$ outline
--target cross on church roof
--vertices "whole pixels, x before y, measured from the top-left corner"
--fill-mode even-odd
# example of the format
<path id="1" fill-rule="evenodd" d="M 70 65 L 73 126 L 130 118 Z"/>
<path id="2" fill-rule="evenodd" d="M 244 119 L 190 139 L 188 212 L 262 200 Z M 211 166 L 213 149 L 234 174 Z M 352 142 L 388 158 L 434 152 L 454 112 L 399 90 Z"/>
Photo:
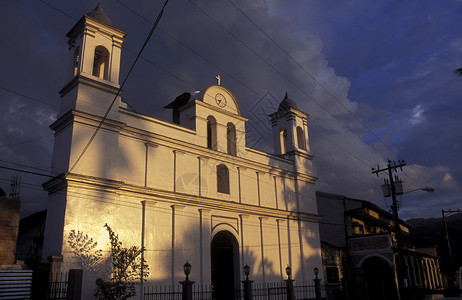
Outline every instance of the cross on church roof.
<path id="1" fill-rule="evenodd" d="M 217 83 L 220 87 L 221 83 L 221 77 L 222 76 L 218 75 L 215 77 L 217 79 Z"/>

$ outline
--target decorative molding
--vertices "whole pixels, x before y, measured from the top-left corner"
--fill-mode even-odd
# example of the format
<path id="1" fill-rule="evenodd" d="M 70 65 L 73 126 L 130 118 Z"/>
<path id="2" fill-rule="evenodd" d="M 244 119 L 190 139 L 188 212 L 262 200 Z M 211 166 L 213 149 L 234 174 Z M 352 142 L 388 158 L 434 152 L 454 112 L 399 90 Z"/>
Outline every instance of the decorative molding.
<path id="1" fill-rule="evenodd" d="M 227 225 L 233 228 L 238 235 L 239 233 L 239 219 L 225 216 L 216 215 L 212 215 L 211 217 L 212 223 L 212 233 L 218 226 L 223 225 Z"/>
<path id="2" fill-rule="evenodd" d="M 127 184 L 122 181 L 111 180 L 71 173 L 66 173 L 49 180 L 43 184 L 44 189 L 50 194 L 57 192 L 65 188 L 70 189 L 89 189 L 95 192 L 103 192 L 114 193 L 120 196 L 132 198 L 138 201 L 144 200 L 153 201 L 160 203 L 169 203 L 170 205 L 191 206 L 195 206 L 199 209 L 217 209 L 238 214 L 247 215 L 255 215 L 261 217 L 269 217 L 274 218 L 300 220 L 306 222 L 320 222 L 321 216 L 316 214 L 301 212 L 289 211 L 273 208 L 241 203 L 230 201 L 225 202 L 221 199 L 188 194 L 146 187 Z"/>

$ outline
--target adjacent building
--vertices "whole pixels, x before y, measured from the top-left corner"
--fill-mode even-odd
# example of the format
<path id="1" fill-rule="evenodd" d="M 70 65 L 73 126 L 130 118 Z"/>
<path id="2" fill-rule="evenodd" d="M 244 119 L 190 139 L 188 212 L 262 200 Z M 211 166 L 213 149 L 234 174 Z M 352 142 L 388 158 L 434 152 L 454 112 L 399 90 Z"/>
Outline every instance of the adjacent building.
<path id="1" fill-rule="evenodd" d="M 8 268 L 13 266 L 16 262 L 15 256 L 16 248 L 16 243 L 18 235 L 19 219 L 19 215 L 21 203 L 19 199 L 6 196 L 2 189 L 0 187 L 0 268 Z"/>
<path id="2" fill-rule="evenodd" d="M 317 192 L 318 211 L 322 217 L 320 230 L 324 267 L 326 282 L 332 293 L 337 290 L 349 291 L 355 299 L 395 299 L 397 290 L 396 285 L 397 271 L 396 267 L 397 253 L 397 246 L 396 233 L 392 214 L 370 202 L 333 194 Z M 440 260 L 436 253 L 435 249 L 416 249 L 409 245 L 404 245 L 403 256 L 405 263 L 403 267 L 404 288 L 413 293 L 438 293 L 444 288 L 439 264 Z M 407 235 L 411 232 L 412 228 L 406 221 L 400 220 L 400 226 L 402 234 Z"/>
<path id="3" fill-rule="evenodd" d="M 313 267 L 322 267 L 315 185 L 309 142 L 307 116 L 287 94 L 270 118 L 273 130 L 274 154 L 246 147 L 246 119 L 243 115 L 237 97 L 220 83 L 207 87 L 199 94 L 186 93 L 173 100 L 164 102 L 173 114 L 172 122 L 163 121 L 129 109 L 121 99 L 119 81 L 119 68 L 125 32 L 115 27 L 99 6 L 95 10 L 82 17 L 68 33 L 69 61 L 68 82 L 60 92 L 61 99 L 58 118 L 51 126 L 55 136 L 51 173 L 60 175 L 43 184 L 49 195 L 43 257 L 50 257 L 54 271 L 88 267 L 76 253 L 68 241 L 71 234 L 80 234 L 83 238 L 92 239 L 107 257 L 109 253 L 108 234 L 103 226 L 107 223 L 117 233 L 123 244 L 145 246 L 144 257 L 150 267 L 148 283 L 175 284 L 184 279 L 183 266 L 187 260 L 192 266 L 191 278 L 199 284 L 213 284 L 218 299 L 231 299 L 235 287 L 243 278 L 242 268 L 247 263 L 251 268 L 251 278 L 258 282 L 271 282 L 284 280 L 286 266 L 291 265 L 293 277 L 299 281 L 311 281 Z M 104 276 L 104 268 L 94 266 L 85 273 L 84 291 L 91 292 L 95 276 Z"/>

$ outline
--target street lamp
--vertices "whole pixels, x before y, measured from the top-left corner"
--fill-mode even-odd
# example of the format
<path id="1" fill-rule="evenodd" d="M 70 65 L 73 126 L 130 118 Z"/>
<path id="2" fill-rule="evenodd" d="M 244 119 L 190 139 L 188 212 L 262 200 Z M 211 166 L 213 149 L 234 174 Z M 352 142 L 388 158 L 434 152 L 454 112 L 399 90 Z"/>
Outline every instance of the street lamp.
<path id="1" fill-rule="evenodd" d="M 189 277 L 188 277 L 191 271 L 191 265 L 188 261 L 183 265 L 185 276 L 186 274 L 186 281 L 190 280 L 189 279 Z"/>
<path id="2" fill-rule="evenodd" d="M 246 279 L 240 282 L 242 282 L 244 286 L 244 300 L 251 300 L 252 298 L 252 285 L 253 281 L 248 279 L 250 278 L 248 276 L 250 273 L 250 266 L 249 266 L 246 264 L 243 268 Z"/>
<path id="3" fill-rule="evenodd" d="M 313 280 L 315 284 L 315 294 L 316 300 L 321 300 L 321 288 L 320 281 L 321 281 L 318 277 L 319 270 L 316 266 L 313 270 L 315 275 L 315 279 L 313 279 Z"/>
<path id="4" fill-rule="evenodd" d="M 432 187 L 427 187 L 423 188 L 419 188 L 412 190 L 402 193 L 403 194 L 407 194 L 415 191 L 419 191 L 420 190 L 425 191 L 429 193 L 432 193 L 436 190 Z"/>
<path id="5" fill-rule="evenodd" d="M 185 280 L 180 282 L 181 285 L 182 283 L 182 299 L 185 300 L 192 300 L 192 286 L 195 282 L 189 280 L 189 275 L 191 272 L 191 264 L 187 261 L 183 266 L 184 273 L 186 276 Z"/>
<path id="6" fill-rule="evenodd" d="M 287 267 L 285 269 L 286 273 L 288 277 L 288 279 L 291 279 L 291 268 L 288 264 Z"/>
<path id="7" fill-rule="evenodd" d="M 292 279 L 291 278 L 292 270 L 290 266 L 288 264 L 287 267 L 285 269 L 288 279 L 284 280 L 286 284 L 287 298 L 289 300 L 295 300 L 295 297 L 293 284 L 294 280 Z"/>
<path id="8" fill-rule="evenodd" d="M 432 187 L 419 188 L 403 192 L 402 183 L 402 181 L 397 178 L 395 178 L 396 180 L 392 183 L 395 190 L 395 195 L 401 195 L 406 194 L 417 191 L 424 191 L 429 193 L 433 193 L 436 189 Z M 382 188 L 383 196 L 386 197 L 391 197 L 392 195 L 391 188 L 391 184 L 389 184 L 387 180 L 381 187 Z"/>
<path id="9" fill-rule="evenodd" d="M 248 280 L 248 276 L 250 273 L 250 268 L 247 264 L 242 268 L 244 269 L 244 273 L 246 276 L 246 280 Z"/>

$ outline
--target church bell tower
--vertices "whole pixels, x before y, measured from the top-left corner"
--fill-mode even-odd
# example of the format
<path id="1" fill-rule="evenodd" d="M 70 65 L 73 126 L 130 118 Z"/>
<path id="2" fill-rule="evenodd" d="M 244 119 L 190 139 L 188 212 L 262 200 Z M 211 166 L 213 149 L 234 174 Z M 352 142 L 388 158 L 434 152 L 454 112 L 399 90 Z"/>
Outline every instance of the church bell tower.
<path id="1" fill-rule="evenodd" d="M 286 93 L 284 98 L 281 102 L 276 112 L 270 115 L 273 132 L 273 141 L 275 154 L 294 160 L 294 155 L 301 154 L 309 154 L 310 149 L 309 148 L 308 135 L 307 114 L 299 110 L 297 104 Z"/>
<path id="2" fill-rule="evenodd" d="M 74 110 L 99 114 L 104 114 L 117 93 L 119 88 L 119 75 L 122 43 L 126 33 L 118 28 L 114 27 L 110 19 L 104 12 L 99 3 L 95 9 L 81 18 L 66 35 L 68 39 L 70 62 L 68 72 L 69 81 L 66 85 L 60 92 L 62 101 L 58 117 L 70 110 Z M 120 104 L 120 96 L 115 105 Z"/>
<path id="3" fill-rule="evenodd" d="M 67 34 L 69 49 L 69 59 L 67 75 L 68 81 L 59 93 L 61 97 L 60 106 L 56 121 L 50 127 L 55 133 L 52 167 L 54 172 L 69 172 L 74 164 L 80 160 L 79 156 L 86 142 L 90 140 L 101 120 L 105 120 L 105 124 L 117 124 L 120 119 L 120 107 L 125 107 L 120 95 L 119 75 L 122 43 L 126 33 L 114 26 L 99 3 L 95 9 L 82 17 Z M 100 157 L 87 155 L 73 171 L 82 173 L 89 172 L 98 166 L 95 162 L 104 163 L 110 166 L 111 162 L 107 154 Z M 104 130 L 97 135 L 104 145 L 117 144 L 117 135 Z M 82 125 L 83 119 L 88 125 Z"/>

